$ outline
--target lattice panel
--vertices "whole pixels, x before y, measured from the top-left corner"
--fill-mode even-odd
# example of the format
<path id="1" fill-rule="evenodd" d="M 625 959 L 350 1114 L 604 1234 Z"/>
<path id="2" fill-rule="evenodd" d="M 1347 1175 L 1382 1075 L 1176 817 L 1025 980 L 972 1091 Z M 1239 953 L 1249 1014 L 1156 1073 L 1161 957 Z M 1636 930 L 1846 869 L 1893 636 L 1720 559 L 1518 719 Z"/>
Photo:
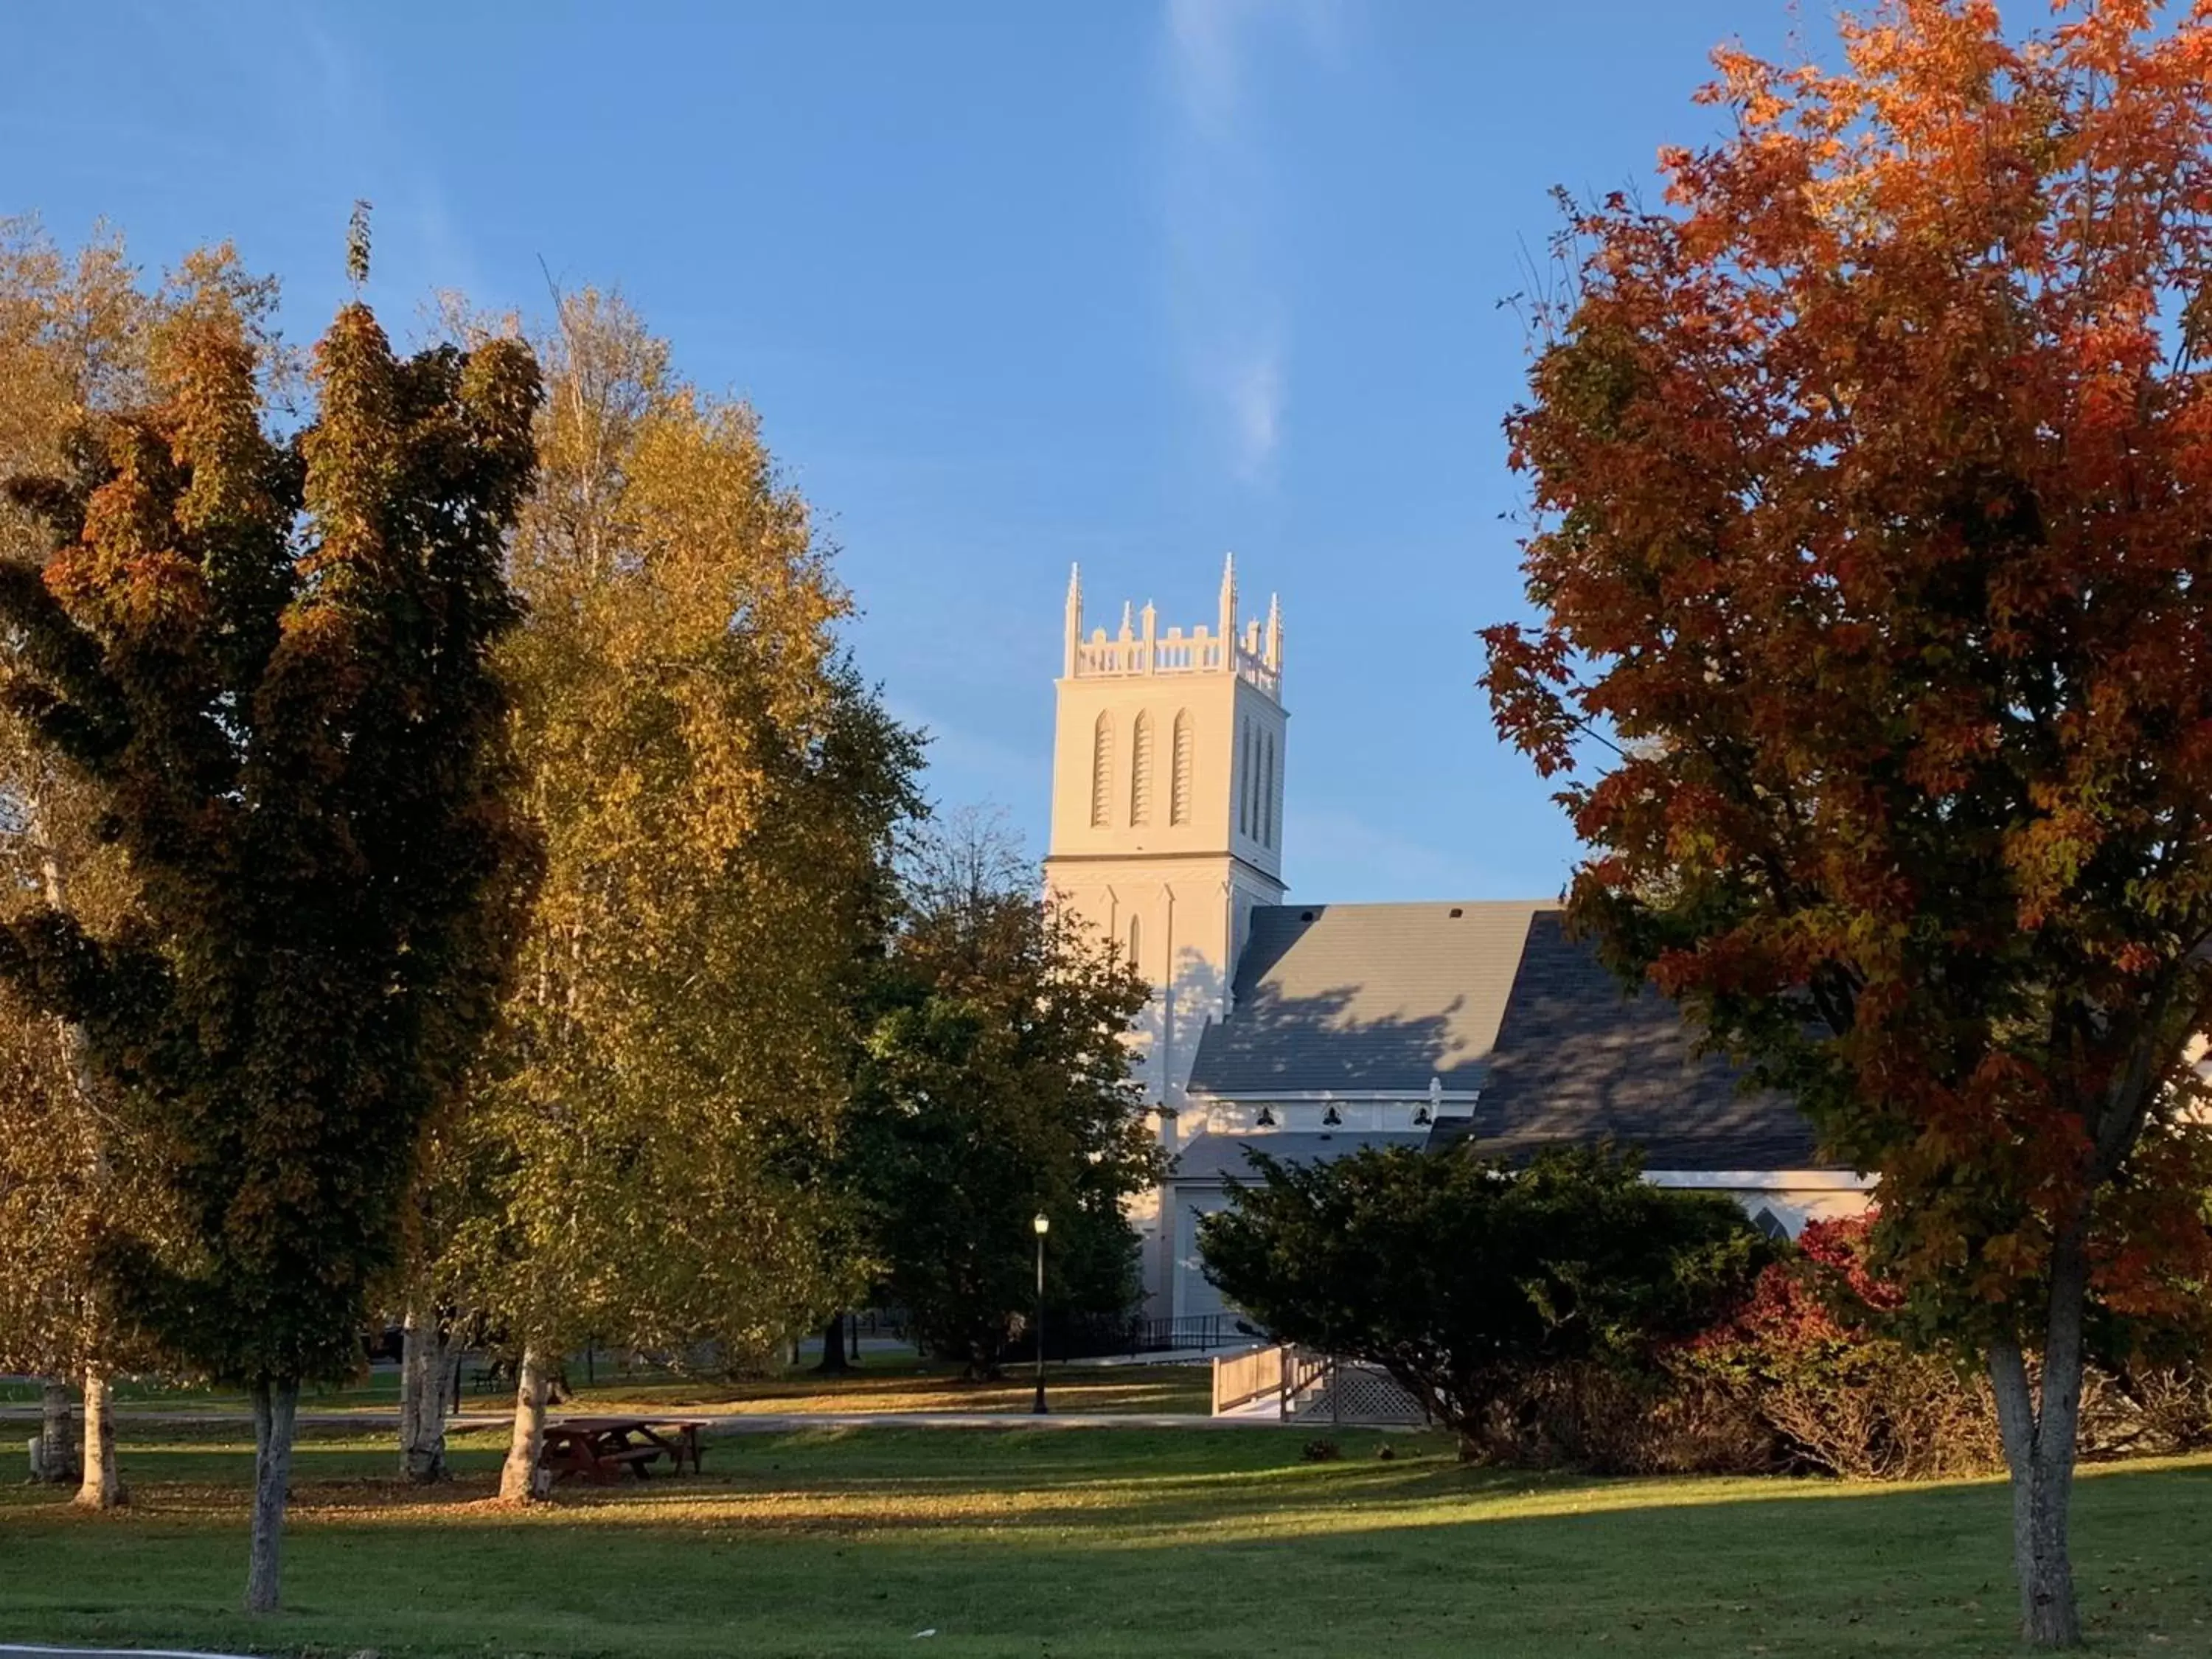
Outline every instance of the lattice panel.
<path id="1" fill-rule="evenodd" d="M 1417 1400 L 1380 1369 L 1337 1361 L 1331 1363 L 1323 1380 L 1303 1394 L 1291 1413 L 1292 1420 L 1306 1423 L 1339 1423 L 1347 1425 L 1417 1425 L 1426 1422 L 1426 1415 Z"/>

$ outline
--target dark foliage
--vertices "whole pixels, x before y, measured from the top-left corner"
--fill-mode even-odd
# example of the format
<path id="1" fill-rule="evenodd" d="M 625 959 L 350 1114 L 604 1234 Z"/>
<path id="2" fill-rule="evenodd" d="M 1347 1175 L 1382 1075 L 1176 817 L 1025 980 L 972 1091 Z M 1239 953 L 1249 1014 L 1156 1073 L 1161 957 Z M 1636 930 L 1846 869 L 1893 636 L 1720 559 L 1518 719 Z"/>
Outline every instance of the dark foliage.
<path id="1" fill-rule="evenodd" d="M 0 608 L 16 641 L 6 695 L 42 743 L 91 781 L 133 872 L 138 909 L 129 926 L 96 938 L 69 915 L 33 908 L 0 928 L 0 972 L 84 1032 L 87 1058 L 153 1147 L 182 1236 L 119 1241 L 106 1266 L 122 1311 L 147 1328 L 179 1366 L 267 1389 L 352 1372 L 370 1285 L 393 1264 L 398 1211 L 425 1113 L 458 1077 L 493 1015 L 531 866 L 530 838 L 505 799 L 505 705 L 487 651 L 518 614 L 501 574 L 502 538 L 531 480 L 537 368 L 518 343 L 396 358 L 367 308 L 346 307 L 316 352 L 319 418 L 285 442 L 264 427 L 256 335 L 220 293 L 184 310 L 156 350 L 157 403 L 88 423 L 74 446 L 74 477 L 15 482 L 9 493 L 56 528 L 49 559 L 0 567 Z"/>
<path id="2" fill-rule="evenodd" d="M 1519 1171 L 1466 1154 L 1373 1148 L 1326 1164 L 1298 1166 L 1255 1156 L 1259 1182 L 1237 1188 L 1231 1209 L 1204 1220 L 1200 1236 L 1208 1277 L 1273 1337 L 1382 1366 L 1475 1453 L 1492 1435 L 1491 1414 L 1507 1401 L 1528 1396 L 1533 1380 L 1584 1365 L 1624 1371 L 1648 1370 L 1658 1346 L 1704 1329 L 1743 1296 L 1769 1252 L 1765 1242 L 1728 1198 L 1660 1190 L 1641 1181 L 1636 1158 L 1608 1146 L 1546 1152 Z"/>
<path id="3" fill-rule="evenodd" d="M 897 932 L 872 993 L 865 1051 L 856 1076 L 847 1168 L 862 1212 L 863 1250 L 878 1264 L 878 1297 L 908 1310 L 919 1340 L 980 1376 L 995 1374 L 1034 1307 L 1036 1213 L 1048 1217 L 1048 1317 L 1126 1316 L 1137 1297 L 1136 1240 L 1123 1201 L 1157 1177 L 1157 1150 L 1128 1079 L 1124 1036 L 1146 993 L 1129 969 L 1024 890 L 967 889 L 923 904 Z"/>

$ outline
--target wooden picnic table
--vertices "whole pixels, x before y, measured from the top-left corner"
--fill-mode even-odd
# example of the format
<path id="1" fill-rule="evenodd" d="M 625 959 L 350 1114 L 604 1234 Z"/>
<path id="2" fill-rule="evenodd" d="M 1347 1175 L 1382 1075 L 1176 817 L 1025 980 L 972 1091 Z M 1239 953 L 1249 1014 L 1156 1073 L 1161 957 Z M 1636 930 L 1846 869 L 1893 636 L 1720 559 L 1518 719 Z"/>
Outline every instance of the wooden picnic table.
<path id="1" fill-rule="evenodd" d="M 665 1456 L 678 1474 L 688 1462 L 695 1474 L 702 1468 L 699 1434 L 706 1419 L 600 1415 L 565 1417 L 546 1423 L 539 1464 L 556 1480 L 574 1474 L 592 1484 L 611 1484 L 627 1472 L 641 1480 L 648 1477 L 648 1465 Z"/>

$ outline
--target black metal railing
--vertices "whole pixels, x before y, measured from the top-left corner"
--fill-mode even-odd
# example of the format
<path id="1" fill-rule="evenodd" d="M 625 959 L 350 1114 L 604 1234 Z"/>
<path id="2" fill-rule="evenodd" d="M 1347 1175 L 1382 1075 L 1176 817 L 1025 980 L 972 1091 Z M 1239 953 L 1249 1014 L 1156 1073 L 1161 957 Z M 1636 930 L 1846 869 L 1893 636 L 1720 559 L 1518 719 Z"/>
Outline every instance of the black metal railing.
<path id="1" fill-rule="evenodd" d="M 1259 1334 L 1243 1320 L 1230 1313 L 1135 1321 L 1132 1352 L 1198 1352 L 1237 1345 L 1259 1339 Z"/>

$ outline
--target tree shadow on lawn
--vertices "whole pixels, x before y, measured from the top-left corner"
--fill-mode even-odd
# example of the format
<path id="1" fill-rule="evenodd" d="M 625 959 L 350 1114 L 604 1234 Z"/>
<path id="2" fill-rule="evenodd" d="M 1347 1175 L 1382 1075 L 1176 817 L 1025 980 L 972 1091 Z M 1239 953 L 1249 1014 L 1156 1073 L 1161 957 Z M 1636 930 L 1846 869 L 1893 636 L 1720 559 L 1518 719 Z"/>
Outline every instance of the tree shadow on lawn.
<path id="1" fill-rule="evenodd" d="M 932 1652 L 1083 1658 L 1132 1653 L 1430 1654 L 1988 1654 L 2009 1650 L 2008 1501 L 1994 1482 L 1888 1489 L 1800 1481 L 1596 1481 L 1457 1468 L 1441 1442 L 1398 1437 L 1392 1462 L 1374 1461 L 1375 1437 L 1343 1436 L 1345 1462 L 1304 1463 L 1299 1438 L 1249 1431 L 1186 1437 L 1005 1431 L 892 1434 L 874 1430 L 714 1442 L 707 1477 L 593 1491 L 525 1515 L 489 1505 L 491 1450 L 470 1451 L 463 1480 L 426 1498 L 388 1477 L 389 1449 L 329 1444 L 305 1448 L 287 1565 L 287 1613 L 271 1626 L 232 1613 L 243 1565 L 244 1487 L 222 1451 L 143 1451 L 140 1515 L 77 1516 L 50 1501 L 0 1511 L 0 1639 L 129 1640 L 185 1646 L 374 1647 L 389 1655 L 693 1656 L 908 1653 L 916 1631 L 939 1630 Z M 2202 1462 L 2100 1468 L 2081 1485 L 2076 1539 L 2088 1620 L 2105 1654 L 2173 1654 L 2212 1647 L 2212 1468 Z"/>
<path id="2" fill-rule="evenodd" d="M 1342 1462 L 1311 1462 L 1301 1455 L 1309 1437 L 1295 1430 L 1090 1431 L 1012 1427 L 985 1430 L 823 1429 L 708 1437 L 704 1474 L 659 1475 L 603 1487 L 564 1482 L 552 1504 L 522 1518 L 530 1523 L 626 1528 L 717 1523 L 809 1531 L 974 1526 L 981 1517 L 1030 1525 L 1061 1512 L 1130 1534 L 1211 1522 L 1227 1507 L 1260 1516 L 1321 1504 L 1339 1507 L 1431 1497 L 1450 1501 L 1529 1486 L 1527 1474 L 1460 1468 L 1442 1437 L 1366 1432 L 1341 1436 Z M 449 1461 L 454 1479 L 426 1488 L 397 1480 L 389 1441 L 355 1432 L 307 1430 L 295 1451 L 291 1515 L 306 1524 L 449 1522 L 457 1526 L 511 1523 L 515 1513 L 490 1503 L 505 1448 L 494 1435 L 457 1437 Z M 243 1519 L 252 1468 L 250 1448 L 179 1433 L 161 1441 L 125 1443 L 123 1474 L 137 1495 L 131 1517 L 140 1524 Z M 0 1490 L 0 1510 L 56 1502 L 52 1489 Z M 1588 1484 L 1577 1476 L 1544 1475 L 1547 1490 Z"/>

